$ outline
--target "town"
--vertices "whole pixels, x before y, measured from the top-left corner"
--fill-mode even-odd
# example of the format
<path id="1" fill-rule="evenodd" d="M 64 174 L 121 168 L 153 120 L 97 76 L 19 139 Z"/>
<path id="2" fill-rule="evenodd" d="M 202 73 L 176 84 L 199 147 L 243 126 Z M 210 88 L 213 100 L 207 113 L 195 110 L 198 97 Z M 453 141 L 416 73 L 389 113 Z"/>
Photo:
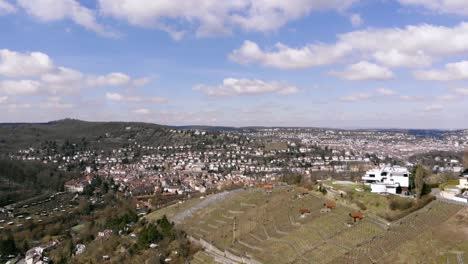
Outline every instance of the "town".
<path id="1" fill-rule="evenodd" d="M 87 210 L 95 210 L 95 215 L 121 200 L 129 202 L 136 217 L 142 219 L 159 210 L 197 199 L 238 189 L 254 189 L 260 186 L 303 185 L 314 184 L 332 195 L 336 193 L 342 197 L 345 192 L 340 186 L 358 186 L 356 190 L 368 190 L 373 193 L 398 195 L 407 199 L 415 199 L 419 195 L 414 191 L 422 189 L 415 180 L 415 168 L 423 165 L 427 174 L 436 179 L 431 182 L 427 178 L 426 183 L 439 188 L 435 195 L 437 199 L 468 205 L 467 181 L 468 177 L 467 153 L 463 158 L 463 152 L 468 146 L 468 131 L 450 131 L 433 136 L 413 134 L 401 131 L 353 131 L 322 129 L 276 128 L 242 129 L 231 131 L 168 129 L 170 134 L 190 133 L 196 139 L 197 144 L 167 144 L 152 145 L 139 142 L 130 137 L 122 147 L 98 149 L 91 145 L 66 141 L 62 146 L 54 142 L 43 142 L 5 154 L 12 161 L 52 165 L 65 172 L 73 170 L 79 172 L 76 176 L 64 182 L 62 187 L 50 197 L 41 195 L 3 206 L 0 213 L 1 229 L 17 232 L 38 224 L 49 225 L 60 219 L 80 215 Z M 20 255 L 1 256 L 32 263 L 48 263 L 51 257 L 47 252 L 63 246 L 63 241 L 54 239 L 27 249 L 23 259 Z M 95 231 L 94 238 L 107 237 L 124 230 L 107 228 Z M 87 251 L 87 246 L 81 238 L 74 243 L 73 255 L 78 256 Z M 74 230 L 83 223 L 76 219 L 67 225 Z M 302 208 L 302 216 L 311 213 L 309 209 Z M 221 143 L 212 140 L 215 133 L 217 138 L 224 138 Z M 102 256 L 104 260 L 112 257 L 107 254 Z M 122 130 L 132 131 L 132 127 L 128 126 Z M 73 236 L 80 236 L 80 232 L 75 231 Z M 106 137 L 112 138 L 112 134 L 106 133 Z M 169 253 L 168 258 L 175 258 Z M 130 220 L 127 224 L 135 223 Z"/>

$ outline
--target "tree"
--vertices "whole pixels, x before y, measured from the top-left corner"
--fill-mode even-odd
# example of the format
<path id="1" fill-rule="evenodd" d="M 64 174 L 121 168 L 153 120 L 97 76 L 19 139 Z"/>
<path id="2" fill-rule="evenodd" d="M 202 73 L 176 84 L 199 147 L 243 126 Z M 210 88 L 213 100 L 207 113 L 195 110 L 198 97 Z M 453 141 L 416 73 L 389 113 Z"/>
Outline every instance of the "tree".
<path id="1" fill-rule="evenodd" d="M 414 186 L 416 190 L 416 195 L 417 199 L 420 199 L 422 197 L 425 183 L 425 179 L 428 174 L 428 173 L 425 168 L 421 165 L 417 165 L 415 168 L 413 178 L 414 176 Z"/>
<path id="2" fill-rule="evenodd" d="M 463 164 L 465 169 L 468 169 L 468 148 L 465 148 L 464 153 L 463 160 Z"/>
<path id="3" fill-rule="evenodd" d="M 7 236 L 7 238 L 0 240 L 0 254 L 5 256 L 17 254 L 18 250 L 15 243 L 15 242 L 11 233 Z"/>
<path id="4" fill-rule="evenodd" d="M 140 248 L 147 248 L 151 243 L 155 243 L 160 241 L 163 239 L 163 235 L 158 231 L 157 226 L 152 224 L 149 224 L 143 228 L 139 235 L 138 240 L 138 244 Z"/>

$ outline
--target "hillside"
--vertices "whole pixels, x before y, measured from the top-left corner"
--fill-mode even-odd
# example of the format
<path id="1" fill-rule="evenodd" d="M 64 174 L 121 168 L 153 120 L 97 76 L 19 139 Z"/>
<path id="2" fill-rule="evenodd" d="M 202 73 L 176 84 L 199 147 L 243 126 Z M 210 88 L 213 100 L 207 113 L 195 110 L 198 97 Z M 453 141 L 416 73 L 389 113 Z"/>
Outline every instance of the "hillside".
<path id="1" fill-rule="evenodd" d="M 424 263 L 414 261 L 416 257 L 426 263 L 440 263 L 446 259 L 457 258 L 456 252 L 466 250 L 468 241 L 462 234 L 456 236 L 456 240 L 450 240 L 451 234 L 459 230 L 461 218 L 466 219 L 466 213 L 461 206 L 445 204 L 437 201 L 433 202 L 423 209 L 390 224 L 385 223 L 369 215 L 364 210 L 364 219 L 354 222 L 349 214 L 357 210 L 340 204 L 327 213 L 322 208 L 327 198 L 310 193 L 305 196 L 295 188 L 291 187 L 275 188 L 271 194 L 267 194 L 261 189 L 252 189 L 234 194 L 227 199 L 220 199 L 206 207 L 187 205 L 182 205 L 165 212 L 174 221 L 184 215 L 183 219 L 179 221 L 179 227 L 201 243 L 211 243 L 216 247 L 196 255 L 193 263 L 208 263 L 214 259 L 220 262 L 226 258 L 233 259 L 242 258 L 262 263 Z M 417 255 L 421 247 L 427 248 L 424 255 Z M 427 245 L 426 237 L 432 240 L 433 245 Z M 311 211 L 302 216 L 300 210 Z M 180 212 L 174 214 L 174 209 Z"/>
<path id="2" fill-rule="evenodd" d="M 67 119 L 45 123 L 8 123 L 0 125 L 0 152 L 3 153 L 13 152 L 30 147 L 38 148 L 42 145 L 51 145 L 56 146 L 59 151 L 62 145 L 67 143 L 74 144 L 81 150 L 89 149 L 104 150 L 115 147 L 121 147 L 135 142 L 154 146 L 165 145 L 179 145 L 188 144 L 190 145 L 218 143 L 228 143 L 225 137 L 219 137 L 223 132 L 212 131 L 208 133 L 203 137 L 198 137 L 193 131 L 155 124 L 131 122 L 89 122 L 71 119 Z"/>

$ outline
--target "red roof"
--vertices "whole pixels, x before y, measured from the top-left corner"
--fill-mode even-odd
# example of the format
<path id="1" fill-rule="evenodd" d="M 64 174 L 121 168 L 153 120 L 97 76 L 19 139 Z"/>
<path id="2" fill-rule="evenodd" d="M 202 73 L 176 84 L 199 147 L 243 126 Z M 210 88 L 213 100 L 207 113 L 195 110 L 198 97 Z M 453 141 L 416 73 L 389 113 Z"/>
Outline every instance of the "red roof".
<path id="1" fill-rule="evenodd" d="M 353 218 L 357 218 L 361 219 L 365 217 L 364 216 L 361 212 L 353 212 L 349 214 L 351 215 L 350 216 Z"/>
<path id="2" fill-rule="evenodd" d="M 336 202 L 327 202 L 323 205 L 328 208 L 332 208 L 337 206 Z"/>

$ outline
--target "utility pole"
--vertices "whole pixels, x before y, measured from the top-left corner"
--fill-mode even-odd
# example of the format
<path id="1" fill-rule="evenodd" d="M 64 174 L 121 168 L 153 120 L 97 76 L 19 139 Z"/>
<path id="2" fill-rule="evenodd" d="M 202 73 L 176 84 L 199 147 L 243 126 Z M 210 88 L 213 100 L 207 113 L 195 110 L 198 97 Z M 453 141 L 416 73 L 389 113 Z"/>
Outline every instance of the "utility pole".
<path id="1" fill-rule="evenodd" d="M 233 245 L 236 239 L 236 232 L 237 228 L 236 217 L 234 217 L 233 224 L 233 236 L 232 243 Z"/>

